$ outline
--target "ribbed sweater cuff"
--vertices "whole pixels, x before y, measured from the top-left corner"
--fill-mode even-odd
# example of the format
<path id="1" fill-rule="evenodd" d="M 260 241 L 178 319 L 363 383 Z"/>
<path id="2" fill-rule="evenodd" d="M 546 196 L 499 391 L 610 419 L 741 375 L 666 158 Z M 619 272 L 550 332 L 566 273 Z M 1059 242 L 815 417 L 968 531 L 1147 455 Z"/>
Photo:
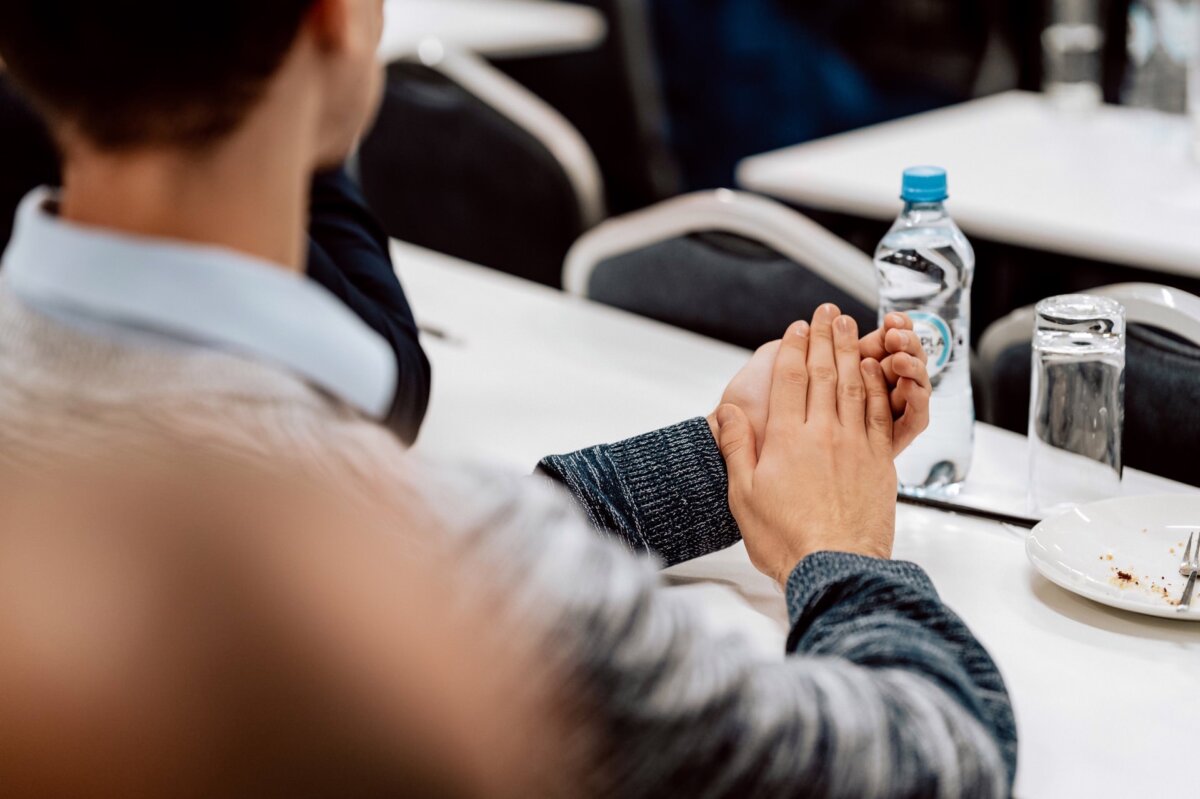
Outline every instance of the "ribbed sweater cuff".
<path id="1" fill-rule="evenodd" d="M 644 548 L 657 555 L 669 566 L 731 546 L 740 539 L 740 533 L 728 506 L 728 484 L 725 465 L 705 419 L 697 418 L 617 443 L 544 459 L 539 467 L 567 487 L 595 523 L 624 537 L 635 548 Z"/>
<path id="2" fill-rule="evenodd" d="M 812 611 L 822 605 L 822 600 L 831 590 L 848 582 L 861 582 L 882 579 L 937 597 L 936 590 L 925 572 L 914 563 L 878 559 L 855 554 L 825 551 L 812 554 L 799 563 L 787 581 L 785 592 L 790 621 L 794 631 L 808 624 L 801 624 Z"/>

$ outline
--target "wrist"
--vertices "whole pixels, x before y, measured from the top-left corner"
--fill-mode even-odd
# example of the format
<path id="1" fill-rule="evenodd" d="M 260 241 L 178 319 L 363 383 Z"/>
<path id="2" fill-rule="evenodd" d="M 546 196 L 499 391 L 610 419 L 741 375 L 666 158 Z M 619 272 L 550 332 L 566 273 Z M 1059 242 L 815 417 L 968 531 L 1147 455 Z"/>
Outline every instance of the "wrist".
<path id="1" fill-rule="evenodd" d="M 826 544 L 816 545 L 800 553 L 798 557 L 794 555 L 784 560 L 781 568 L 774 578 L 781 586 L 785 585 L 795 571 L 806 560 L 815 555 L 825 553 L 829 554 L 850 555 L 869 558 L 875 560 L 891 560 L 892 554 L 889 548 L 879 545 L 851 545 L 830 542 Z M 790 567 L 785 564 L 790 563 Z"/>

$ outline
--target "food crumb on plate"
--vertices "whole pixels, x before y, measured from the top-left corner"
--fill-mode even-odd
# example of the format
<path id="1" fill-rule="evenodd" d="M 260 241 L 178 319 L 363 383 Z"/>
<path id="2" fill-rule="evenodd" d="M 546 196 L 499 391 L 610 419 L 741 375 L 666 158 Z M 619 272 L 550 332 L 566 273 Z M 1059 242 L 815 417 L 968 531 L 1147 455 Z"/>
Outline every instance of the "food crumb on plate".
<path id="1" fill-rule="evenodd" d="M 1138 584 L 1131 572 L 1120 570 L 1116 570 L 1116 578 L 1123 583 L 1131 583 Z"/>

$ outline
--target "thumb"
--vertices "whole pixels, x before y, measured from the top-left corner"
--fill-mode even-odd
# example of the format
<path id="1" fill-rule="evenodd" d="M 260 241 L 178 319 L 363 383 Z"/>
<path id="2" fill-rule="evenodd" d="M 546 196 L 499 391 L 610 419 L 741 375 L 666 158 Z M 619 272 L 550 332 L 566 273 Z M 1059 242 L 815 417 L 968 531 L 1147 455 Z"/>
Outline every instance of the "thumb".
<path id="1" fill-rule="evenodd" d="M 724 404 L 717 410 L 716 417 L 719 430 L 718 442 L 721 453 L 726 462 L 728 472 L 731 495 L 745 497 L 750 493 L 754 471 L 757 465 L 757 454 L 754 431 L 746 415 L 738 406 L 731 404 Z"/>

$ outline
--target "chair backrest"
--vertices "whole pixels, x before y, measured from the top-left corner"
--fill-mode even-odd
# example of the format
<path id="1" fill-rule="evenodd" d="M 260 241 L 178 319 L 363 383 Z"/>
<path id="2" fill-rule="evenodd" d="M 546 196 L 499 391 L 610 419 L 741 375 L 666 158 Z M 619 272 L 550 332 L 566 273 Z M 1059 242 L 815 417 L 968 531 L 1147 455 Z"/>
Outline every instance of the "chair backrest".
<path id="1" fill-rule="evenodd" d="M 0 69 L 0 177 L 0 254 L 7 248 L 17 207 L 28 192 L 41 185 L 56 184 L 60 181 L 58 155 L 53 141 L 39 116 Z"/>
<path id="2" fill-rule="evenodd" d="M 605 216 L 602 181 L 594 157 L 579 133 L 555 110 L 474 55 L 444 50 L 436 40 L 428 40 L 420 49 L 421 63 L 399 62 L 391 65 L 380 116 L 358 152 L 357 171 L 365 194 L 387 231 L 393 237 L 555 286 L 559 284 L 561 260 L 575 238 Z"/>
<path id="3" fill-rule="evenodd" d="M 869 257 L 806 218 L 779 203 L 754 195 L 723 190 L 683 196 L 622 217 L 609 220 L 581 238 L 568 254 L 563 282 L 569 292 L 744 346 L 755 346 L 779 336 L 792 321 L 808 317 L 822 302 L 833 301 L 867 328 L 876 325 L 877 296 L 873 265 Z"/>
<path id="4" fill-rule="evenodd" d="M 1200 486 L 1200 468 L 1195 453 L 1200 452 L 1200 298 L 1175 289 L 1149 284 L 1120 284 L 1086 292 L 1113 297 L 1124 303 L 1129 324 L 1126 349 L 1126 407 L 1123 458 L 1129 466 Z M 976 375 L 981 386 L 980 418 L 999 426 L 1022 433 L 1027 432 L 1031 372 L 1031 341 L 1034 322 L 1033 308 L 1023 308 L 994 323 L 980 340 Z"/>
<path id="5" fill-rule="evenodd" d="M 1166 286 L 1144 283 L 1123 283 L 1088 290 L 1083 293 L 1112 297 L 1122 303 L 1126 310 L 1126 321 L 1132 325 L 1142 325 L 1164 330 L 1200 348 L 1200 298 L 1183 291 Z M 1028 306 L 1014 311 L 990 325 L 981 338 L 973 364 L 978 379 L 986 381 L 1002 355 L 1014 345 L 1031 342 L 1034 324 L 1034 306 Z M 990 409 L 985 405 L 982 410 L 985 420 L 990 419 Z"/>
<path id="6" fill-rule="evenodd" d="M 494 59 L 495 65 L 557 109 L 579 129 L 595 151 L 606 183 L 608 204 L 613 213 L 624 213 L 675 195 L 681 190 L 678 169 L 667 143 L 666 124 L 646 0 L 570 0 L 597 9 L 606 19 L 609 35 L 599 47 L 586 51 L 528 57 L 507 57 Z"/>

